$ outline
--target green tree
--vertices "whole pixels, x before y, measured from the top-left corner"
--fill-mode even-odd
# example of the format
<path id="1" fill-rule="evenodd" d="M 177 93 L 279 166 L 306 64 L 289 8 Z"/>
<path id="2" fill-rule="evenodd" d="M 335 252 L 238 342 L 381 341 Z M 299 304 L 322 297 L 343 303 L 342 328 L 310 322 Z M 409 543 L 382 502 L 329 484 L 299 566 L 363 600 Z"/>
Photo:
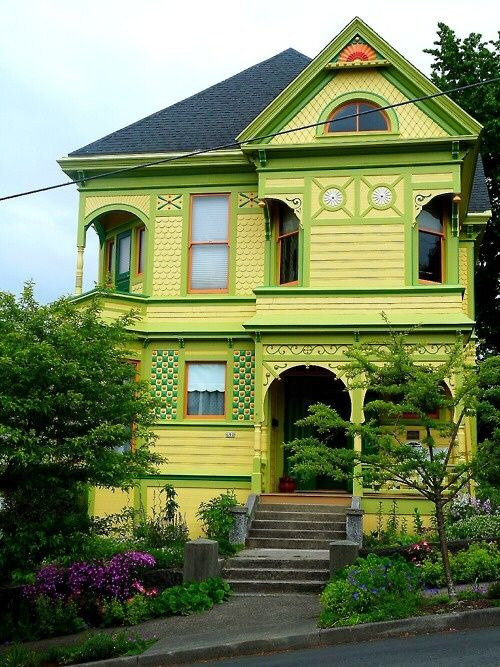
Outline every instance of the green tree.
<path id="1" fill-rule="evenodd" d="M 492 356 L 481 362 L 479 369 L 479 391 L 478 416 L 478 438 L 479 442 L 477 460 L 477 469 L 475 478 L 479 484 L 478 493 L 481 497 L 491 499 L 496 506 L 500 505 L 500 356 Z"/>
<path id="2" fill-rule="evenodd" d="M 500 313 L 498 296 L 500 285 L 500 81 L 492 84 L 450 94 L 450 97 L 484 126 L 480 142 L 480 152 L 483 159 L 492 208 L 492 217 L 488 224 L 480 247 L 476 273 L 477 332 L 481 340 L 480 355 L 500 352 Z M 443 90 L 493 78 L 500 76 L 500 39 L 485 42 L 480 34 L 472 33 L 463 39 L 458 38 L 453 30 L 444 23 L 439 23 L 437 40 L 433 49 L 425 49 L 434 59 L 431 78 L 434 83 Z"/>
<path id="3" fill-rule="evenodd" d="M 48 557 L 61 553 L 69 553 L 90 529 L 85 495 L 89 486 L 130 488 L 137 476 L 153 472 L 160 458 L 148 451 L 154 440 L 152 429 L 154 406 L 146 383 L 136 382 L 134 365 L 125 361 L 131 357 L 127 349 L 131 339 L 126 329 L 135 319 L 134 313 L 128 314 L 108 324 L 103 321 L 99 301 L 95 300 L 87 307 L 78 307 L 66 298 L 47 305 L 39 305 L 34 299 L 32 285 L 27 284 L 19 300 L 9 293 L 0 293 L 0 494 L 2 501 L 0 512 L 0 567 L 6 569 L 30 567 Z"/>
<path id="4" fill-rule="evenodd" d="M 364 480 L 381 486 L 389 482 L 409 487 L 434 505 L 438 532 L 448 589 L 451 597 L 455 594 L 449 563 L 445 527 L 444 508 L 471 480 L 474 468 L 472 460 L 463 460 L 455 456 L 460 429 L 466 416 L 475 413 L 477 406 L 478 386 L 476 369 L 466 364 L 467 349 L 461 337 L 451 346 L 444 359 L 431 365 L 421 363 L 421 349 L 409 341 L 409 334 L 392 332 L 385 345 L 355 344 L 347 354 L 350 360 L 344 368 L 350 389 L 368 390 L 364 423 L 352 423 L 343 419 L 333 408 L 320 404 L 309 407 L 310 414 L 298 423 L 313 429 L 316 434 L 287 444 L 291 452 L 290 461 L 293 472 L 327 475 L 336 479 L 353 476 L 356 464 L 362 466 Z M 340 430 L 352 436 L 362 435 L 363 452 L 330 447 Z M 419 444 L 406 442 L 408 423 L 403 416 L 406 412 L 419 422 L 425 433 Z M 456 384 L 453 393 L 445 389 L 451 378 Z"/>

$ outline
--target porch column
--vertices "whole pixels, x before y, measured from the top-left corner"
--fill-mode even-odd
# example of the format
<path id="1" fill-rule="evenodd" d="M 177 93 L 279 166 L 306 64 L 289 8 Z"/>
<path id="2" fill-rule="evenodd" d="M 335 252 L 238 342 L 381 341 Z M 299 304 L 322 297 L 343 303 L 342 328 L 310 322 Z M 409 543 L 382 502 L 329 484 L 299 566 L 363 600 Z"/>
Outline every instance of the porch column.
<path id="1" fill-rule="evenodd" d="M 82 293 L 83 285 L 83 279 L 84 257 L 84 246 L 77 246 L 77 256 L 76 271 L 75 290 L 75 294 L 78 295 Z"/>
<path id="2" fill-rule="evenodd" d="M 261 458 L 261 446 L 262 424 L 257 422 L 254 426 L 254 452 L 251 481 L 251 487 L 252 493 L 260 494 L 262 490 Z"/>
<path id="3" fill-rule="evenodd" d="M 364 398 L 364 393 L 361 388 L 357 388 L 350 391 L 351 401 L 351 414 L 350 421 L 353 423 L 362 423 L 364 420 L 363 404 Z M 353 491 L 353 496 L 361 497 L 363 494 L 363 489 L 362 480 L 360 476 L 362 469 L 360 464 L 356 464 L 354 468 Z M 362 449 L 362 439 L 360 434 L 355 434 L 353 446 L 355 452 L 361 453 Z"/>

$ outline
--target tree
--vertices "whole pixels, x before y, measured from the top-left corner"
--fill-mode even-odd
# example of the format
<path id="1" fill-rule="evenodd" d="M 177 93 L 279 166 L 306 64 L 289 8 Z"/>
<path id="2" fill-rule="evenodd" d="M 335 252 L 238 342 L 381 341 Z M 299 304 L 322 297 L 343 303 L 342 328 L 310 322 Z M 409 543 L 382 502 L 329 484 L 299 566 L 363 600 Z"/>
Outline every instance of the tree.
<path id="1" fill-rule="evenodd" d="M 78 307 L 66 298 L 47 305 L 40 305 L 34 300 L 32 284 L 27 284 L 19 300 L 9 293 L 0 293 L 0 494 L 2 501 L 0 512 L 0 568 L 27 567 L 55 554 L 69 552 L 87 533 L 90 525 L 85 497 L 88 486 L 130 488 L 137 476 L 153 472 L 160 459 L 148 450 L 154 439 L 151 427 L 154 416 L 154 405 L 146 383 L 136 382 L 136 368 L 124 360 L 131 359 L 127 348 L 131 339 L 126 329 L 136 317 L 130 313 L 108 324 L 103 321 L 99 300 L 95 300 L 87 307 Z"/>
<path id="2" fill-rule="evenodd" d="M 480 150 L 483 160 L 492 209 L 492 217 L 488 223 L 480 249 L 476 273 L 477 332 L 481 340 L 480 356 L 500 352 L 500 317 L 498 296 L 500 285 L 500 80 L 495 83 L 449 94 L 451 98 L 484 126 L 480 141 Z M 478 82 L 500 76 L 500 39 L 483 42 L 481 34 L 473 33 L 461 40 L 445 23 L 438 23 L 438 37 L 434 44 L 436 48 L 423 50 L 434 57 L 431 80 L 443 90 Z"/>
<path id="3" fill-rule="evenodd" d="M 355 344 L 347 354 L 350 359 L 345 369 L 349 388 L 366 390 L 370 392 L 365 408 L 366 422 L 352 423 L 343 419 L 333 408 L 320 404 L 309 407 L 310 414 L 298 423 L 313 429 L 315 435 L 295 440 L 287 445 L 291 451 L 290 461 L 293 472 L 327 475 L 336 479 L 355 476 L 356 464 L 362 465 L 364 479 L 381 486 L 388 482 L 409 487 L 434 505 L 441 552 L 449 594 L 455 597 L 449 562 L 445 526 L 444 507 L 471 481 L 475 462 L 458 457 L 457 447 L 460 430 L 466 416 L 476 412 L 478 390 L 477 373 L 466 361 L 467 348 L 460 337 L 451 345 L 444 360 L 428 365 L 419 360 L 420 346 L 409 343 L 409 334 L 392 332 L 385 345 Z M 362 435 L 363 452 L 330 447 L 340 430 L 352 436 Z M 418 422 L 425 433 L 419 444 L 406 442 L 405 415 Z M 450 381 L 456 382 L 453 393 L 445 389 Z"/>
<path id="4" fill-rule="evenodd" d="M 477 468 L 475 478 L 479 484 L 478 493 L 482 497 L 491 499 L 496 506 L 500 505 L 500 356 L 491 356 L 480 363 L 478 380 L 479 384 L 478 421 L 478 438 L 479 442 L 477 460 Z"/>

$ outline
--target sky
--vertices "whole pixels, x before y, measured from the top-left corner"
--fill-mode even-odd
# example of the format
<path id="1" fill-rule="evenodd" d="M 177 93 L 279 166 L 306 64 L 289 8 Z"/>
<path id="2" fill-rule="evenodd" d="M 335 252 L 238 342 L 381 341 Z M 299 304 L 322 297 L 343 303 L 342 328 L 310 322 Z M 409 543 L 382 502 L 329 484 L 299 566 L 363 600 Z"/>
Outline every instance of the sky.
<path id="1" fill-rule="evenodd" d="M 0 0 L 0 196 L 67 180 L 55 161 L 73 150 L 190 95 L 291 47 L 313 58 L 357 14 L 424 73 L 430 74 L 431 57 L 421 51 L 433 44 L 438 22 L 444 21 L 462 37 L 477 31 L 488 39 L 494 39 L 500 22 L 497 2 L 486 0 L 421 0 L 417 3 L 403 0 L 360 0 L 354 5 L 336 2 L 316 5 L 298 0 L 225 0 L 173 2 L 169 0 L 86 0 L 82 3 L 65 0 Z M 75 185 L 70 187 L 0 203 L 0 290 L 18 293 L 26 280 L 34 279 L 36 297 L 43 303 L 73 292 L 76 255 L 76 234 L 78 195 Z M 85 263 L 84 289 L 93 288 L 97 270 L 97 238 L 92 230 L 88 235 Z"/>

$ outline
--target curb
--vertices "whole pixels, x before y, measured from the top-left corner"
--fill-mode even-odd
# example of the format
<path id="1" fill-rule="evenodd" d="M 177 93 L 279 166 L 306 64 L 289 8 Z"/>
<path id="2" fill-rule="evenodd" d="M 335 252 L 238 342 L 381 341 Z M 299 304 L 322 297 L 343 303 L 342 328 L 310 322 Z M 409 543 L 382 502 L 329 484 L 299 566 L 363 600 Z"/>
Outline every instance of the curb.
<path id="1" fill-rule="evenodd" d="M 448 631 L 500 626 L 500 608 L 491 608 L 437 615 L 431 615 L 330 629 L 319 629 L 301 634 L 285 635 L 233 642 L 226 644 L 160 652 L 154 654 L 154 647 L 141 655 L 116 658 L 95 662 L 83 663 L 78 667 L 159 667 L 163 665 L 187 663 L 256 654 L 321 647 L 365 641 Z"/>

